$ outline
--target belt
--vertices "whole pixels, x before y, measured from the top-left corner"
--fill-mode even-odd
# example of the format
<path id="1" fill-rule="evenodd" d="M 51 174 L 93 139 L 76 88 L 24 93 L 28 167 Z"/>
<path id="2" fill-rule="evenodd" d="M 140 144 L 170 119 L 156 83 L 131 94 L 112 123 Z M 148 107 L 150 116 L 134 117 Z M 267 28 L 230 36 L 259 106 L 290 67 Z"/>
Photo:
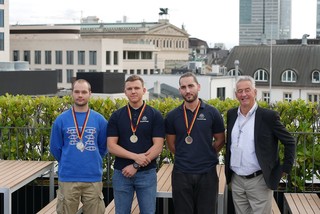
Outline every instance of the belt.
<path id="1" fill-rule="evenodd" d="M 260 171 L 257 171 L 249 175 L 244 176 L 240 176 L 248 179 L 250 179 L 256 177 L 262 174 L 262 170 L 258 170 Z"/>

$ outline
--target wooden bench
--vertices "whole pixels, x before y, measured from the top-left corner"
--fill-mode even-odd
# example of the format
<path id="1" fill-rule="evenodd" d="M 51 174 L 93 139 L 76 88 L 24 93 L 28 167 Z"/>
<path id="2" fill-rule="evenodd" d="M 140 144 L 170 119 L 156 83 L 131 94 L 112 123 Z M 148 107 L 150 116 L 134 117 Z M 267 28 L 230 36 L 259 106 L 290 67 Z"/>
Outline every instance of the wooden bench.
<path id="1" fill-rule="evenodd" d="M 320 199 L 316 193 L 284 193 L 284 214 L 290 213 L 293 214 L 299 213 L 300 214 L 319 214 L 320 212 Z"/>
<path id="2" fill-rule="evenodd" d="M 276 202 L 274 197 L 273 196 L 272 203 L 272 214 L 281 214 L 280 210 Z"/>
<path id="3" fill-rule="evenodd" d="M 57 202 L 57 198 L 56 198 L 53 200 L 38 212 L 36 213 L 39 214 L 57 214 L 56 209 Z M 81 201 L 79 205 L 78 212 L 75 214 L 79 214 L 82 213 L 82 204 Z"/>

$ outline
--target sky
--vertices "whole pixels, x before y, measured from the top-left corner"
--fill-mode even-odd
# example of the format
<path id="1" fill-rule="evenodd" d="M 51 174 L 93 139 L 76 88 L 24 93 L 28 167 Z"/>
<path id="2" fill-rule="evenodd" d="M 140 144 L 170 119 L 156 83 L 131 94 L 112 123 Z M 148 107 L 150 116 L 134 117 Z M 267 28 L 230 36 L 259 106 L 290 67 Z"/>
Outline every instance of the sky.
<path id="1" fill-rule="evenodd" d="M 168 18 L 170 23 L 180 28 L 183 26 L 191 36 L 206 41 L 209 47 L 213 47 L 215 43 L 225 43 L 227 50 L 239 44 L 239 0 L 197 0 L 192 2 L 184 0 L 117 0 L 113 1 L 101 0 L 91 0 L 87 1 L 81 0 L 56 0 L 52 1 L 38 0 L 9 0 L 9 19 L 10 24 L 60 24 L 79 23 L 82 17 L 93 16 L 97 16 L 100 22 L 113 23 L 117 21 L 122 21 L 125 15 L 128 22 L 157 22 L 160 18 L 159 13 L 161 8 L 168 8 L 168 15 L 161 18 Z M 317 0 L 292 0 L 292 38 L 296 38 L 301 39 L 303 34 L 309 34 L 311 39 L 316 37 L 316 14 Z"/>

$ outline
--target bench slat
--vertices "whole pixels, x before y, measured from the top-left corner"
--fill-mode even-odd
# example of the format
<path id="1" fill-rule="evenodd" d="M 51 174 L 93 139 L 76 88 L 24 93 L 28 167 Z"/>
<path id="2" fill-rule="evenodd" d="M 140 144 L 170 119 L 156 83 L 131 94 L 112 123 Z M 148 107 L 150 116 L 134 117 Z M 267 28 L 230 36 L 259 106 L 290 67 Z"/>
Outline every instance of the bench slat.
<path id="1" fill-rule="evenodd" d="M 285 197 L 284 204 L 284 210 L 286 214 L 287 211 L 294 214 L 297 213 L 305 214 L 316 213 L 320 213 L 320 198 L 314 193 L 284 193 L 284 199 Z"/>

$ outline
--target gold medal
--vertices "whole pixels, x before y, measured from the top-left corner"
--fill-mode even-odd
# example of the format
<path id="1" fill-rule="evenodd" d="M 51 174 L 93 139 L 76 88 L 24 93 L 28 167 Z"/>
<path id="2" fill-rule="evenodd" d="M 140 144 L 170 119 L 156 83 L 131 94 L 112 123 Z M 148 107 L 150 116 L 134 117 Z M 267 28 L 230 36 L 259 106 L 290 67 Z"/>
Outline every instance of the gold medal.
<path id="1" fill-rule="evenodd" d="M 138 141 L 138 137 L 134 134 L 132 136 L 131 134 L 130 140 L 132 143 L 136 143 Z"/>
<path id="2" fill-rule="evenodd" d="M 133 133 L 130 137 L 130 141 L 133 143 L 136 143 L 138 140 L 138 138 L 136 134 L 135 134 L 141 118 L 146 107 L 146 103 L 144 102 L 143 106 L 139 115 L 135 126 L 133 125 L 131 111 L 128 103 L 127 108 L 127 110 L 130 121 L 131 129 Z"/>
<path id="3" fill-rule="evenodd" d="M 188 135 L 185 139 L 186 144 L 191 144 L 193 142 L 193 138 L 192 137 Z"/>
<path id="4" fill-rule="evenodd" d="M 84 151 L 84 143 L 83 145 L 82 140 L 78 142 L 77 141 L 76 148 L 82 152 Z"/>

